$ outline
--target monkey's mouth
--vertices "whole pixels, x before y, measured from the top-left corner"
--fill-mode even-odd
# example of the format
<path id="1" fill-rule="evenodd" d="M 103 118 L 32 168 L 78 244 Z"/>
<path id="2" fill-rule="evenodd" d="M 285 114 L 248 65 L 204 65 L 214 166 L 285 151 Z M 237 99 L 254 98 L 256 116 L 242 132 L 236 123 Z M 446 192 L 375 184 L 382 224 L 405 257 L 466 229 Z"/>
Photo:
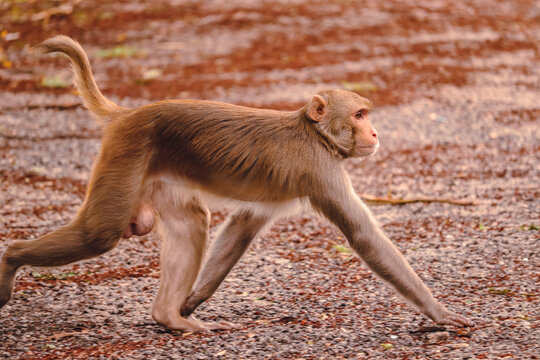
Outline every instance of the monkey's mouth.
<path id="1" fill-rule="evenodd" d="M 376 153 L 379 147 L 379 143 L 378 143 L 374 145 L 362 146 L 357 146 L 356 149 L 358 150 L 356 150 L 359 156 L 368 156 L 372 155 Z"/>
<path id="2" fill-rule="evenodd" d="M 378 149 L 379 145 L 379 143 L 378 143 L 374 145 L 363 146 L 359 146 L 358 149 L 362 151 L 376 151 Z"/>

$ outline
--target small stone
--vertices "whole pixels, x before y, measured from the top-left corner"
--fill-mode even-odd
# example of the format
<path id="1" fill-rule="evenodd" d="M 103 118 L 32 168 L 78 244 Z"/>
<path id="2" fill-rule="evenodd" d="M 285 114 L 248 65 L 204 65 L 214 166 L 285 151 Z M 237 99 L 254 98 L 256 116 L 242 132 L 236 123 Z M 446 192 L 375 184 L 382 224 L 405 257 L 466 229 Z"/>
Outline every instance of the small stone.
<path id="1" fill-rule="evenodd" d="M 427 336 L 426 335 L 428 344 L 435 344 L 441 341 L 447 340 L 449 333 L 446 331 L 441 331 L 443 332 L 438 332 L 428 333 Z"/>

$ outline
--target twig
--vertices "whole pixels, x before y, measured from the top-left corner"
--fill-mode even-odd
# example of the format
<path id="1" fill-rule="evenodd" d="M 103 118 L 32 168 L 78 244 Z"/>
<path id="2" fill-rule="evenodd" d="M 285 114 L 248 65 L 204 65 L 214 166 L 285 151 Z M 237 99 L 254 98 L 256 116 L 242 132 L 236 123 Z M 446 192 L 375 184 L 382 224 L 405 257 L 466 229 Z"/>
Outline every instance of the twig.
<path id="1" fill-rule="evenodd" d="M 54 7 L 38 13 L 31 16 L 31 20 L 34 21 L 44 20 L 44 24 L 47 24 L 51 16 L 55 15 L 60 14 L 68 15 L 72 13 L 76 5 L 77 5 L 83 0 L 75 0 L 70 2 Z"/>
<path id="2" fill-rule="evenodd" d="M 66 337 L 69 337 L 78 335 L 83 334 L 88 332 L 88 330 L 87 329 L 83 329 L 80 331 L 68 332 L 58 333 L 51 336 L 47 337 L 48 340 L 57 340 L 62 339 Z"/>
<path id="3" fill-rule="evenodd" d="M 392 183 L 393 174 L 391 173 L 389 177 L 388 184 L 387 196 L 388 198 L 392 198 L 392 193 L 391 189 Z"/>
<path id="4" fill-rule="evenodd" d="M 389 204 L 393 205 L 413 203 L 419 202 L 430 203 L 434 202 L 447 203 L 457 205 L 468 206 L 473 205 L 477 205 L 477 203 L 473 201 L 467 200 L 461 200 L 445 198 L 419 197 L 408 198 L 406 199 L 402 198 L 384 197 L 379 197 L 368 194 L 359 194 L 359 196 L 369 203 L 376 204 Z"/>
<path id="5" fill-rule="evenodd" d="M 0 114 L 8 112 L 11 112 L 23 110 L 51 109 L 58 110 L 68 110 L 75 109 L 82 106 L 82 104 L 77 102 L 78 103 L 74 103 L 54 104 L 29 104 L 17 106 L 10 106 L 0 107 Z"/>

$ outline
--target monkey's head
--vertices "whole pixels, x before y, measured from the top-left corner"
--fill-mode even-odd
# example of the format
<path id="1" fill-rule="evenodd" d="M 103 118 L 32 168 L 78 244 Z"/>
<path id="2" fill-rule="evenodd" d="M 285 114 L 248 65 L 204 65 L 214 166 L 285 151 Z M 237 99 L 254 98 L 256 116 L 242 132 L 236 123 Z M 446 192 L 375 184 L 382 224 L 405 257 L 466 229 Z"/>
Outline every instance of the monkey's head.
<path id="1" fill-rule="evenodd" d="M 342 90 L 326 90 L 315 94 L 307 105 L 306 112 L 308 118 L 312 120 L 316 129 L 336 154 L 345 158 L 350 157 L 364 157 L 372 155 L 376 152 L 379 146 L 378 136 L 377 132 L 368 119 L 368 112 L 372 107 L 371 102 L 364 98 L 353 92 Z"/>

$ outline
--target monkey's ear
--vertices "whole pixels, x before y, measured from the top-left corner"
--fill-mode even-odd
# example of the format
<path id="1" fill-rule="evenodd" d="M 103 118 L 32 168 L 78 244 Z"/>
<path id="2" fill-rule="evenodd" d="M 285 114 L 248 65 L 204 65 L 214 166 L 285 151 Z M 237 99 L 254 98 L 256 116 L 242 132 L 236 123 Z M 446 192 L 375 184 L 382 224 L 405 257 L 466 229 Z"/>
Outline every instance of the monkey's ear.
<path id="1" fill-rule="evenodd" d="M 314 95 L 312 99 L 310 101 L 308 105 L 307 111 L 307 115 L 314 121 L 317 122 L 321 121 L 326 113 L 326 109 L 327 105 L 325 100 L 320 96 L 318 95 Z"/>

